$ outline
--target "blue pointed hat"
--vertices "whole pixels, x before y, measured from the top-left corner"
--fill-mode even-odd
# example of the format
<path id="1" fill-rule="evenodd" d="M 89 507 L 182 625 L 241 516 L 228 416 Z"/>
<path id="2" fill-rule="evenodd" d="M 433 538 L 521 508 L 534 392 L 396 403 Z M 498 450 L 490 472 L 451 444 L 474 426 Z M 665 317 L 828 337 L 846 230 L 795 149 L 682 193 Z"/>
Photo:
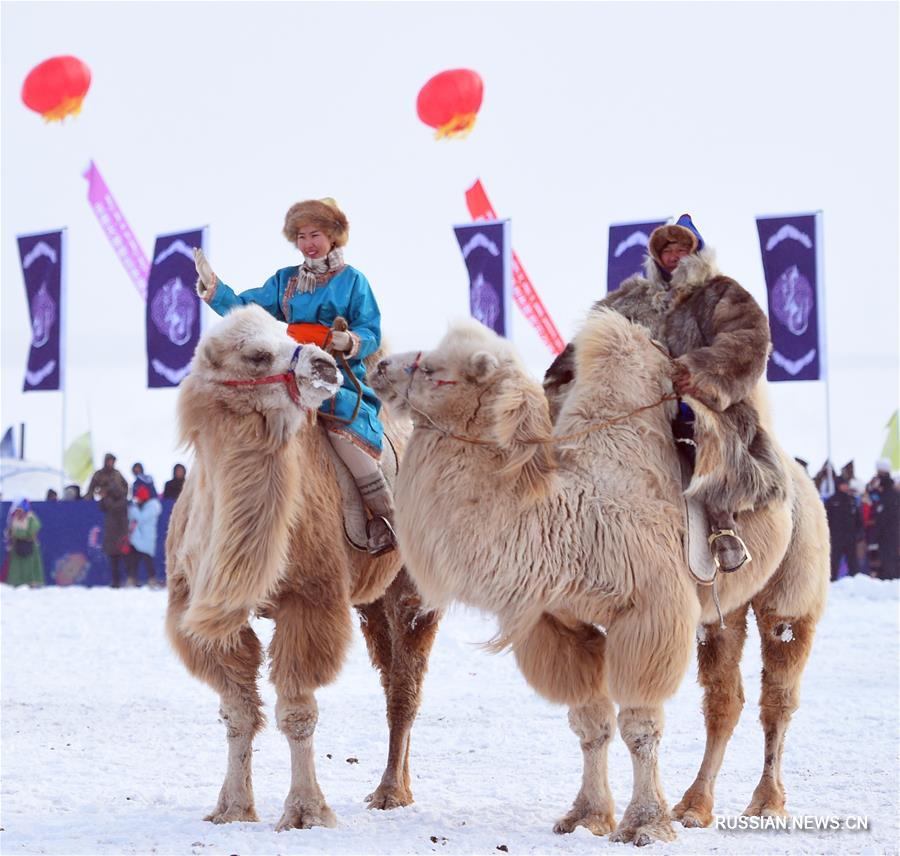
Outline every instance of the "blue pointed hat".
<path id="1" fill-rule="evenodd" d="M 698 229 L 693 223 L 690 215 L 684 212 L 678 219 L 675 224 L 676 225 L 689 229 L 696 237 L 698 241 L 697 251 L 703 250 L 705 243 Z"/>

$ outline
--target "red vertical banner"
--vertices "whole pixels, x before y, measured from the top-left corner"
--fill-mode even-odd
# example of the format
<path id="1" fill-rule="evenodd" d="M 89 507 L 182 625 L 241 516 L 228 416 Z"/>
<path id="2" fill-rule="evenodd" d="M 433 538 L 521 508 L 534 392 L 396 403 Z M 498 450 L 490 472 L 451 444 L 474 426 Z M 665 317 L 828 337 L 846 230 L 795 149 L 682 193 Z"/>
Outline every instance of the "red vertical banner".
<path id="1" fill-rule="evenodd" d="M 512 256 L 513 290 L 513 298 L 528 321 L 535 327 L 541 338 L 554 354 L 558 354 L 564 349 L 565 344 L 530 279 L 522 266 L 517 254 L 513 251 Z M 466 202 L 473 220 L 497 220 L 497 216 L 487 197 L 481 182 L 477 180 L 466 192 Z"/>

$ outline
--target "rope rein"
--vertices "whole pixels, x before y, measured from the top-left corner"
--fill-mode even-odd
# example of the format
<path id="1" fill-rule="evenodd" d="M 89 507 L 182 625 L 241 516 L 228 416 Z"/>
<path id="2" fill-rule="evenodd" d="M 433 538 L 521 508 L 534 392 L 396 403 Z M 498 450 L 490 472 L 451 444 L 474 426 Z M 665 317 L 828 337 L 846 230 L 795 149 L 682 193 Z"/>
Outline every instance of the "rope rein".
<path id="1" fill-rule="evenodd" d="M 678 400 L 678 395 L 671 393 L 663 396 L 656 401 L 633 410 L 629 412 L 591 425 L 584 429 L 561 436 L 542 439 L 522 440 L 518 441 L 518 445 L 551 445 L 565 442 L 582 437 L 624 421 L 639 413 L 652 409 L 667 401 Z M 492 446 L 497 447 L 501 445 L 494 441 L 489 441 L 457 434 L 440 427 L 434 421 L 429 415 L 411 405 L 407 398 L 407 402 L 413 410 L 427 418 L 432 425 L 422 425 L 416 426 L 431 430 L 435 430 L 451 438 L 475 445 Z"/>
<path id="2" fill-rule="evenodd" d="M 679 396 L 670 392 L 654 402 L 637 408 L 627 413 L 593 424 L 582 430 L 557 437 L 518 441 L 518 445 L 550 445 L 580 438 L 626 420 L 639 413 L 652 409 L 668 401 L 678 400 Z M 412 411 L 425 418 L 431 424 L 420 424 L 415 426 L 437 431 L 447 437 L 474 445 L 499 447 L 498 442 L 457 434 L 438 425 L 428 413 L 413 405 L 409 398 L 409 386 L 401 396 Z M 413 376 L 418 369 L 421 356 L 421 351 L 410 367 L 404 370 Z M 433 385 L 456 385 L 457 381 L 432 380 L 426 377 Z M 390 386 L 396 390 L 394 382 L 386 377 Z"/>

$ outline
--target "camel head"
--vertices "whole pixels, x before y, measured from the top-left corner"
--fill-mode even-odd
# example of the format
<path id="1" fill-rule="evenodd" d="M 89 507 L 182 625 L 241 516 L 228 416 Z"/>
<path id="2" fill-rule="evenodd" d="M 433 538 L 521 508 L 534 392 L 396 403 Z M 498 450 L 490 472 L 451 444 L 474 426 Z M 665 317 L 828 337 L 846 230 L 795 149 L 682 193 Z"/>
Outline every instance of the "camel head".
<path id="1" fill-rule="evenodd" d="M 417 430 L 436 430 L 481 441 L 500 452 L 502 459 L 496 474 L 524 480 L 518 487 L 531 493 L 556 469 L 552 446 L 535 441 L 549 438 L 551 427 L 547 402 L 540 385 L 528 375 L 511 344 L 480 323 L 469 320 L 455 323 L 434 350 L 393 355 L 380 362 L 370 379 L 375 390 L 390 406 L 410 415 Z"/>
<path id="2" fill-rule="evenodd" d="M 260 307 L 252 305 L 234 310 L 203 335 L 195 352 L 190 373 L 181 386 L 179 411 L 183 434 L 189 435 L 203 424 L 201 413 L 217 406 L 234 416 L 256 414 L 262 415 L 273 438 L 281 442 L 297 431 L 306 412 L 317 408 L 336 393 L 341 381 L 335 361 L 328 353 L 313 345 L 298 346 L 287 334 L 285 326 Z"/>

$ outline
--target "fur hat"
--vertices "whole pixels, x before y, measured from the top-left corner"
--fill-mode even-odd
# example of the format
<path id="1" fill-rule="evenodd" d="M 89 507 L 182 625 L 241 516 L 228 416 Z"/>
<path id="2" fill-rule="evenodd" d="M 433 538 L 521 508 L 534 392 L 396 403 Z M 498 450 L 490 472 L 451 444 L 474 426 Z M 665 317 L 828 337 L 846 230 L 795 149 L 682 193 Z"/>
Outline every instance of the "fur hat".
<path id="1" fill-rule="evenodd" d="M 657 263 L 661 263 L 661 253 L 669 243 L 675 243 L 685 246 L 691 254 L 704 248 L 704 242 L 698 230 L 693 223 L 689 214 L 682 214 L 675 223 L 661 226 L 654 230 L 650 235 L 648 248 L 651 256 Z"/>
<path id="2" fill-rule="evenodd" d="M 336 247 L 344 247 L 349 239 L 349 224 L 347 218 L 331 198 L 321 200 L 306 200 L 292 205 L 285 217 L 283 233 L 289 242 L 295 244 L 300 227 L 307 224 L 317 226 L 330 235 Z"/>

